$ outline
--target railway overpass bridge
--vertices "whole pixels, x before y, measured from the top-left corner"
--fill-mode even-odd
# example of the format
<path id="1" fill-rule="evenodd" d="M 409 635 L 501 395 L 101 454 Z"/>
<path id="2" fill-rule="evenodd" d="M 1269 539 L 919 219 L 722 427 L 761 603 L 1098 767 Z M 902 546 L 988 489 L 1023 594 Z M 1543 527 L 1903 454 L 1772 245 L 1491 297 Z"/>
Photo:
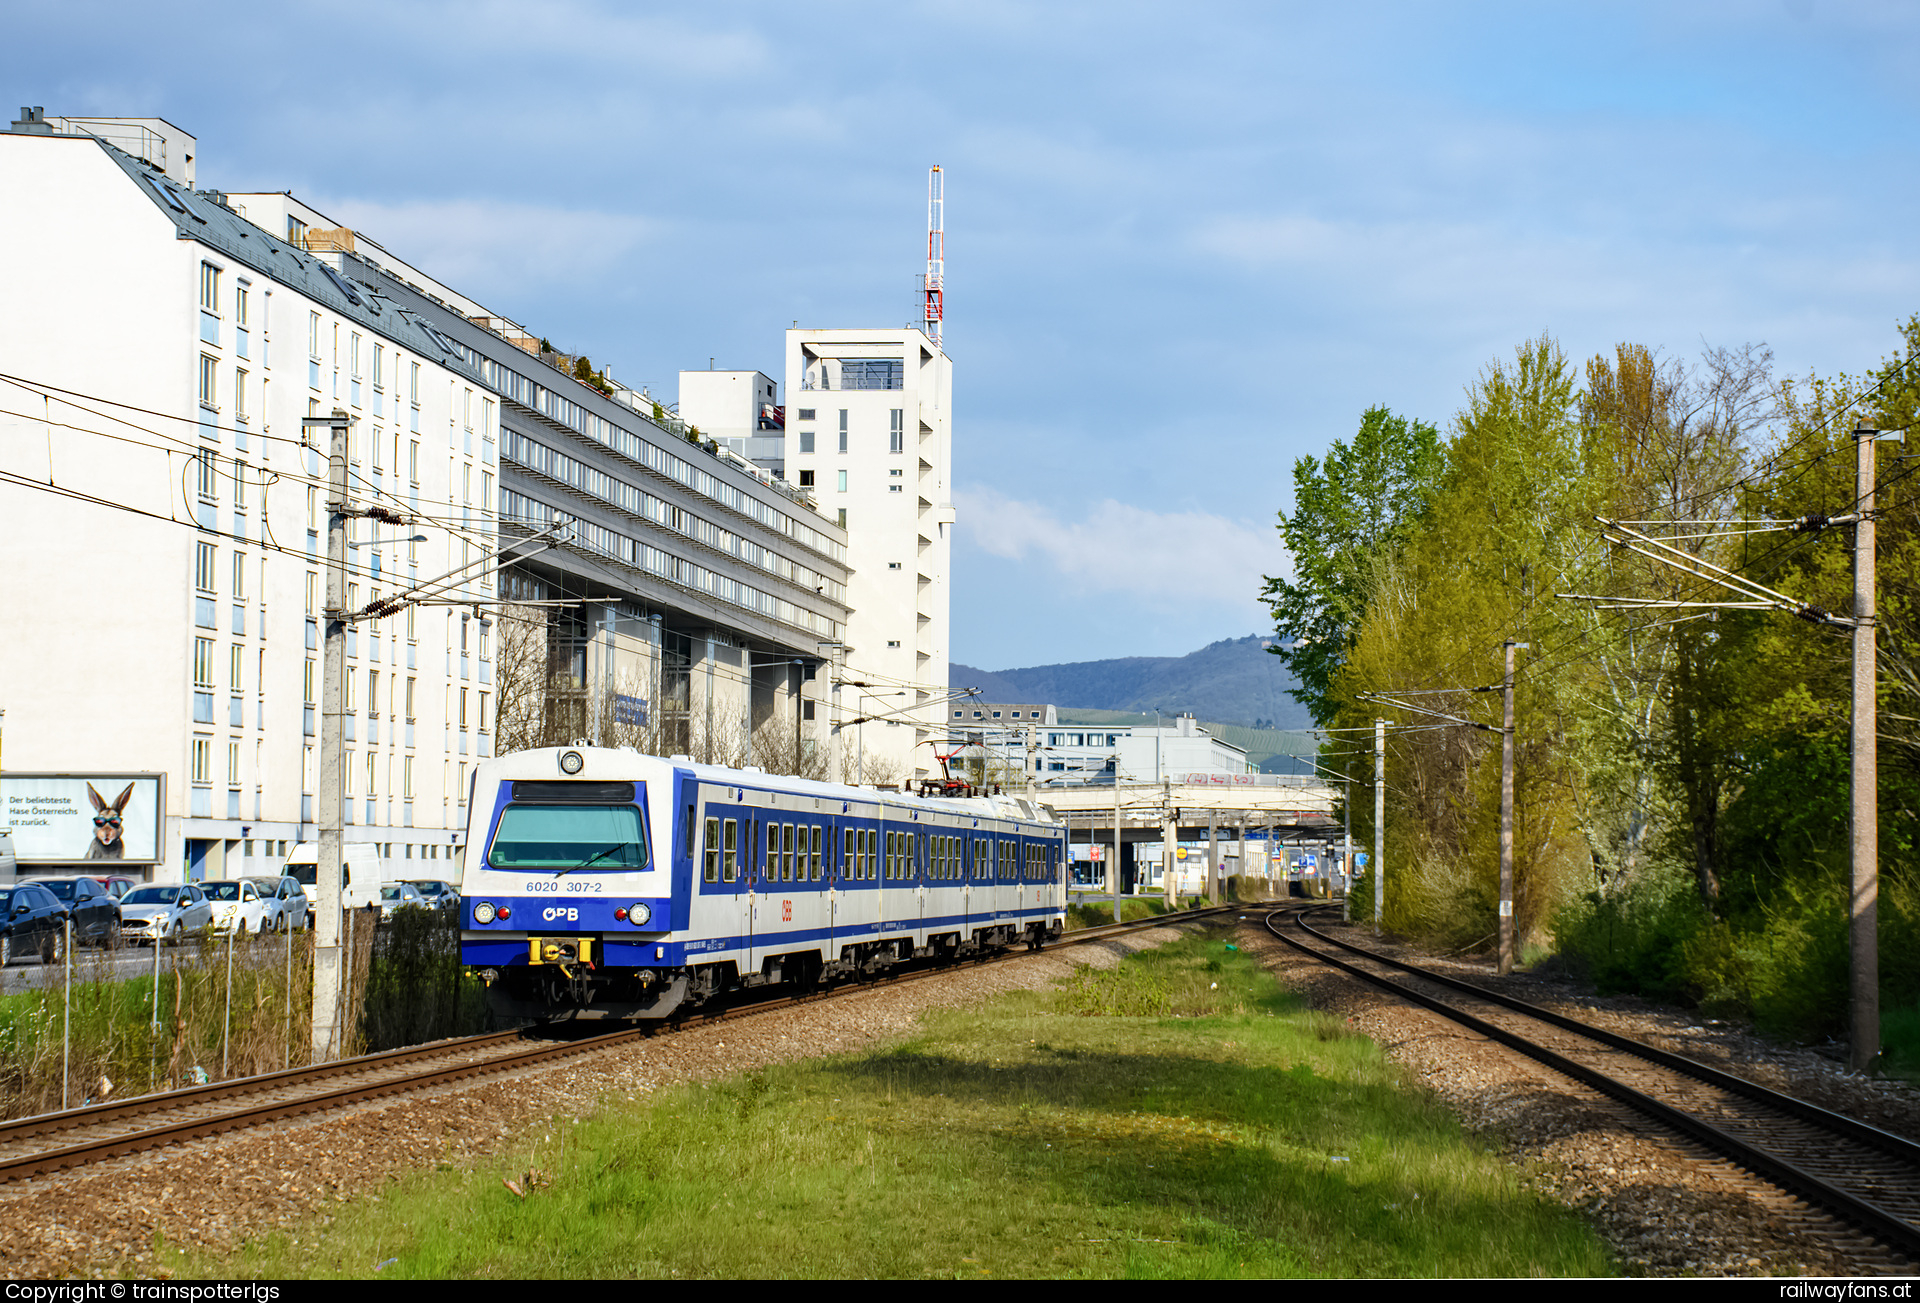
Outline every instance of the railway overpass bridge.
<path id="1" fill-rule="evenodd" d="M 1121 874 L 1130 881 L 1144 878 L 1135 863 L 1134 847 L 1144 842 L 1170 848 L 1178 843 L 1206 840 L 1210 843 L 1209 864 L 1216 865 L 1229 855 L 1242 865 L 1250 863 L 1236 844 L 1251 833 L 1264 844 L 1336 844 L 1344 831 L 1336 806 L 1341 793 L 1318 777 L 1283 775 L 1232 775 L 1176 774 L 1161 782 L 1036 787 L 1030 799 L 1050 808 L 1067 828 L 1070 844 L 1113 847 L 1117 830 L 1122 849 Z"/>

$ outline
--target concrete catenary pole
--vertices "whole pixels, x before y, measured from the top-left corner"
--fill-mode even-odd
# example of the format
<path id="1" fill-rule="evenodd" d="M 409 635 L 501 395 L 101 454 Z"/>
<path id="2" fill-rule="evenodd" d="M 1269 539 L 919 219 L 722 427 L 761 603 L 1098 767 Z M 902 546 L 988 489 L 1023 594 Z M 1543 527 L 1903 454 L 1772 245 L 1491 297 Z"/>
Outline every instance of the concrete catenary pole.
<path id="1" fill-rule="evenodd" d="M 1163 897 L 1168 910 L 1175 908 L 1177 899 L 1177 849 L 1179 825 L 1179 810 L 1169 808 L 1163 821 L 1162 833 Z"/>
<path id="2" fill-rule="evenodd" d="M 1515 722 L 1513 688 L 1516 649 L 1530 646 L 1508 639 L 1505 643 L 1504 709 L 1500 847 L 1500 888 L 1498 930 L 1498 973 L 1504 976 L 1511 972 L 1514 960 L 1513 895 L 1514 891 L 1513 852 Z"/>
<path id="3" fill-rule="evenodd" d="M 1354 782 L 1350 765 L 1343 765 L 1347 770 L 1347 791 L 1343 811 L 1344 816 L 1342 866 L 1344 885 L 1342 896 L 1342 921 L 1350 923 L 1353 882 L 1352 845 L 1352 809 Z"/>
<path id="4" fill-rule="evenodd" d="M 1379 717 L 1375 721 L 1375 779 L 1374 783 L 1375 825 L 1373 872 L 1374 897 L 1373 926 L 1375 935 L 1379 935 L 1384 904 L 1384 764 L 1385 720 Z"/>
<path id="5" fill-rule="evenodd" d="M 344 833 L 342 796 L 344 728 L 345 575 L 349 510 L 347 466 L 348 432 L 353 418 L 337 407 L 328 418 L 306 418 L 309 423 L 326 425 L 329 430 L 328 489 L 328 523 L 321 703 L 321 729 L 316 818 L 318 837 L 315 894 L 315 964 L 312 997 L 312 1055 L 315 1062 L 334 1058 L 345 1042 L 341 961 L 341 877 Z"/>
<path id="6" fill-rule="evenodd" d="M 1880 1049 L 1877 934 L 1877 649 L 1876 626 L 1875 441 L 1879 431 L 1862 425 L 1854 431 L 1857 459 L 1853 613 L 1854 617 L 1852 682 L 1850 983 L 1851 987 L 1851 1067 L 1866 1072 L 1874 1066 Z"/>
<path id="7" fill-rule="evenodd" d="M 1113 756 L 1114 766 L 1114 823 L 1113 852 L 1109 869 L 1109 877 L 1112 890 L 1115 923 L 1121 922 L 1122 866 L 1122 847 L 1123 843 L 1120 782 L 1121 775 L 1119 754 Z"/>
<path id="8" fill-rule="evenodd" d="M 1217 887 L 1220 852 L 1219 847 L 1218 810 L 1209 810 L 1209 847 L 1207 871 L 1207 897 L 1210 904 L 1219 904 L 1219 897 Z"/>

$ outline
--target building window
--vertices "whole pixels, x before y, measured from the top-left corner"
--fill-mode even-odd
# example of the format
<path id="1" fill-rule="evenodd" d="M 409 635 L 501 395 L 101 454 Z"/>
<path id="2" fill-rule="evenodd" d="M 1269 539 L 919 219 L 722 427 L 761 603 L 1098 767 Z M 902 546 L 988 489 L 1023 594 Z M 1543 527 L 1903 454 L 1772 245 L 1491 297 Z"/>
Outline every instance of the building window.
<path id="1" fill-rule="evenodd" d="M 308 353 L 310 360 L 317 362 L 321 358 L 320 347 L 320 332 L 321 318 L 319 313 L 310 311 L 309 318 L 308 345 Z"/>
<path id="2" fill-rule="evenodd" d="M 838 452 L 844 454 L 848 452 L 849 440 L 848 420 L 849 414 L 848 409 L 840 409 L 838 415 L 839 419 L 838 430 Z"/>
<path id="3" fill-rule="evenodd" d="M 844 508 L 839 508 L 837 514 L 837 523 L 840 527 L 845 528 L 847 524 L 847 510 Z"/>
<path id="4" fill-rule="evenodd" d="M 234 386 L 236 405 L 236 417 L 239 423 L 244 423 L 248 421 L 248 408 L 246 395 L 248 371 L 241 368 L 236 368 Z"/>
<path id="5" fill-rule="evenodd" d="M 210 756 L 211 738 L 195 737 L 192 742 L 191 751 L 191 781 L 196 784 L 210 784 Z"/>
<path id="6" fill-rule="evenodd" d="M 200 591 L 211 592 L 215 590 L 216 568 L 216 550 L 214 544 L 201 542 L 196 544 L 196 586 Z"/>
<path id="7" fill-rule="evenodd" d="M 246 328 L 249 324 L 248 310 L 249 304 L 249 294 L 248 287 L 243 283 L 236 287 L 235 308 L 235 325 L 240 328 Z"/>
<path id="8" fill-rule="evenodd" d="M 890 428 L 889 449 L 891 453 L 899 454 L 904 452 L 904 427 L 903 423 L 904 409 L 890 409 Z"/>
<path id="9" fill-rule="evenodd" d="M 200 271 L 200 306 L 206 312 L 219 315 L 219 292 L 218 287 L 219 269 L 210 264 L 202 263 Z"/>
<path id="10" fill-rule="evenodd" d="M 815 432 L 810 429 L 799 430 L 799 450 L 801 454 L 813 454 L 815 450 Z"/>
<path id="11" fill-rule="evenodd" d="M 203 451 L 197 458 L 199 465 L 199 495 L 203 500 L 212 501 L 217 498 L 217 477 L 213 454 L 209 451 Z"/>
<path id="12" fill-rule="evenodd" d="M 816 409 L 798 409 L 797 420 L 802 421 L 811 421 L 816 419 Z"/>
<path id="13" fill-rule="evenodd" d="M 236 550 L 232 555 L 233 567 L 233 581 L 232 585 L 233 597 L 237 600 L 243 599 L 245 595 L 245 577 L 246 556 L 244 552 Z"/>
<path id="14" fill-rule="evenodd" d="M 213 640 L 204 638 L 195 638 L 193 668 L 195 687 L 210 689 L 214 687 L 213 669 L 214 645 Z"/>
<path id="15" fill-rule="evenodd" d="M 837 487 L 838 492 L 844 493 L 848 491 L 848 470 L 838 470 Z"/>
<path id="16" fill-rule="evenodd" d="M 803 488 L 810 488 L 815 487 L 815 472 L 810 469 L 799 471 L 799 486 Z"/>
<path id="17" fill-rule="evenodd" d="M 315 673 L 316 663 L 314 659 L 310 657 L 305 659 L 303 679 L 303 700 L 305 704 L 312 705 L 316 703 L 315 690 Z"/>
<path id="18" fill-rule="evenodd" d="M 862 358 L 863 359 L 840 359 L 840 388 L 847 390 L 901 390 L 904 384 L 904 363 L 902 359 Z"/>
<path id="19" fill-rule="evenodd" d="M 218 359 L 201 354 L 200 362 L 199 402 L 203 408 L 217 410 L 217 373 Z"/>

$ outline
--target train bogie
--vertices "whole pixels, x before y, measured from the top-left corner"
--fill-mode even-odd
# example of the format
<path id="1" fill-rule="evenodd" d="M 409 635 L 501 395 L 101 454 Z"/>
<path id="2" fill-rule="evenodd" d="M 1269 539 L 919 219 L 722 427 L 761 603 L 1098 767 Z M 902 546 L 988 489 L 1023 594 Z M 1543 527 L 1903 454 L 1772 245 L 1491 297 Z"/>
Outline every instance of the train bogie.
<path id="1" fill-rule="evenodd" d="M 663 1019 L 731 990 L 761 985 L 810 986 L 871 976 L 916 959 L 959 959 L 1057 937 L 1064 926 L 1066 857 L 1062 829 L 1042 811 L 1013 798 L 922 798 L 645 756 L 631 751 L 580 747 L 515 753 L 480 765 L 472 794 L 463 898 L 463 960 L 486 978 L 496 1012 L 509 1018 L 605 1017 Z"/>

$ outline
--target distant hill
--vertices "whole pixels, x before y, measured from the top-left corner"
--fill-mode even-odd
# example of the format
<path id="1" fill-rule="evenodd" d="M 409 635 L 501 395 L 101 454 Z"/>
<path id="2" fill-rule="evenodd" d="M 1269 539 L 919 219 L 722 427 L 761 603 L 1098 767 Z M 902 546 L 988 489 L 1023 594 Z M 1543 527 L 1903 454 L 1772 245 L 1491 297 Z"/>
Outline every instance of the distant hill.
<path id="1" fill-rule="evenodd" d="M 1265 729 L 1303 729 L 1312 725 L 1308 711 L 1286 694 L 1295 682 L 1278 657 L 1264 650 L 1273 639 L 1257 635 L 1215 643 L 1182 657 L 1133 657 L 986 672 L 961 664 L 950 664 L 949 685 L 956 689 L 979 686 L 984 699 L 993 701 L 1051 703 L 1063 708 L 1149 713 L 1157 707 L 1167 715 L 1190 711 L 1201 720 Z"/>

